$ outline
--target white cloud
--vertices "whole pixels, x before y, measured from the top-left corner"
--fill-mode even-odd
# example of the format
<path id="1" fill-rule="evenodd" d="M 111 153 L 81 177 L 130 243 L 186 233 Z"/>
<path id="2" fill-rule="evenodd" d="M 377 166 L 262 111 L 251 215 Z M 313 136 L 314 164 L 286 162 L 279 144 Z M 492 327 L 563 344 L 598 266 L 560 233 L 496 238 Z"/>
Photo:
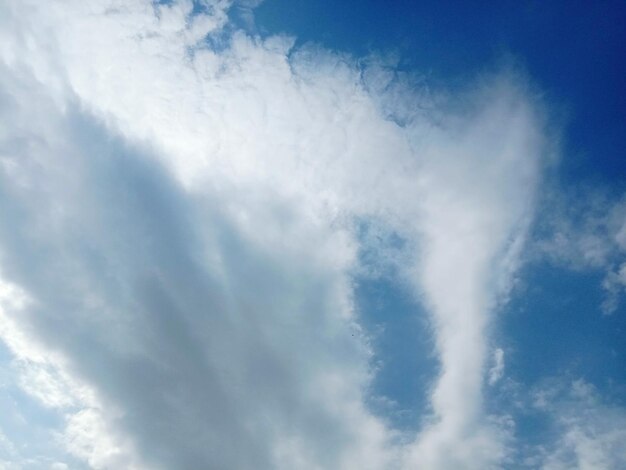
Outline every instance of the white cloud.
<path id="1" fill-rule="evenodd" d="M 489 371 L 488 382 L 489 380 L 489 385 L 495 385 L 502 377 L 504 373 L 504 368 L 505 364 L 504 357 L 504 351 L 500 348 L 496 348 L 493 353 L 493 364 Z"/>
<path id="2" fill-rule="evenodd" d="M 61 434 L 66 450 L 96 468 L 193 468 L 378 469 L 398 466 L 432 468 L 486 468 L 497 465 L 505 452 L 499 427 L 485 415 L 482 404 L 488 324 L 500 300 L 506 296 L 532 214 L 543 143 L 541 121 L 520 78 L 510 73 L 494 76 L 439 105 L 384 64 L 361 65 L 351 57 L 309 46 L 294 51 L 292 38 L 222 34 L 228 2 L 206 2 L 209 14 L 191 16 L 191 1 L 166 6 L 137 0 L 121 2 L 8 2 L 0 7 L 0 114 L 8 126 L 0 136 L 0 208 L 13 222 L 0 228 L 0 265 L 4 278 L 32 300 L 4 317 L 2 336 L 23 366 L 22 383 L 46 405 L 68 411 Z M 441 371 L 432 390 L 429 423 L 418 437 L 400 435 L 367 409 L 364 396 L 371 378 L 369 342 L 359 326 L 351 286 L 359 248 L 353 221 L 373 218 L 409 241 L 403 272 L 432 316 Z"/>
<path id="3" fill-rule="evenodd" d="M 575 380 L 567 390 L 544 390 L 537 405 L 549 414 L 556 423 L 558 435 L 554 445 L 544 448 L 541 466 L 547 470 L 555 470 L 576 468 L 583 470 L 598 470 L 622 468 L 626 465 L 626 451 L 623 445 L 626 438 L 626 410 L 617 406 L 611 406 L 603 402 L 594 387 L 583 380 Z"/>

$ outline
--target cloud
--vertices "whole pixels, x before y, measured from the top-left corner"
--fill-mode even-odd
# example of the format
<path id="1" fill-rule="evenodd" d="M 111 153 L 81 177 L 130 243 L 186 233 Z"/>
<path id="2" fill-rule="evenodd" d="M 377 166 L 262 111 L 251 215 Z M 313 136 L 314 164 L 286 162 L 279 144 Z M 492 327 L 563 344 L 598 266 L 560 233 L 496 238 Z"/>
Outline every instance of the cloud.
<path id="1" fill-rule="evenodd" d="M 589 469 L 603 469 L 620 468 L 626 465 L 626 453 L 622 444 L 626 436 L 626 412 L 623 408 L 605 403 L 600 397 L 597 390 L 590 384 L 579 378 L 566 387 L 554 386 L 542 389 L 537 392 L 536 407 L 549 414 L 556 424 L 557 436 L 554 443 L 537 450 L 536 457 L 540 459 L 542 468 L 553 470 L 570 468 Z"/>
<path id="2" fill-rule="evenodd" d="M 604 273 L 602 285 L 606 295 L 600 309 L 606 314 L 612 314 L 617 310 L 626 282 L 626 200 L 623 195 L 609 194 L 599 188 L 586 188 L 574 193 L 559 193 L 546 203 L 545 220 L 541 221 L 538 238 L 534 243 L 536 257 L 548 259 L 554 263 L 575 270 L 596 270 Z"/>
<path id="3" fill-rule="evenodd" d="M 294 50 L 292 38 L 281 36 L 262 38 L 226 28 L 229 2 L 204 2 L 201 14 L 185 1 L 164 5 L 137 0 L 121 2 L 8 2 L 0 7 L 0 112 L 7 125 L 0 136 L 0 210 L 11 223 L 0 226 L 0 270 L 7 293 L 1 303 L 2 337 L 19 362 L 22 387 L 63 418 L 58 440 L 66 452 L 93 468 L 267 468 L 304 469 L 459 468 L 496 467 L 506 452 L 497 426 L 484 410 L 482 393 L 489 322 L 509 289 L 532 216 L 544 142 L 541 114 L 522 78 L 509 71 L 489 76 L 458 93 L 426 93 L 383 61 L 364 62 L 310 45 Z M 430 313 L 442 372 L 431 383 L 431 410 L 419 435 L 403 435 L 366 407 L 372 349 L 354 306 L 352 274 L 358 266 L 359 239 L 355 225 L 371 219 L 408 241 L 401 269 L 414 294 Z"/>
<path id="4" fill-rule="evenodd" d="M 493 365 L 489 371 L 489 375 L 488 379 L 489 385 L 493 385 L 497 383 L 503 376 L 505 363 L 504 358 L 504 351 L 500 348 L 496 348 L 493 353 Z"/>

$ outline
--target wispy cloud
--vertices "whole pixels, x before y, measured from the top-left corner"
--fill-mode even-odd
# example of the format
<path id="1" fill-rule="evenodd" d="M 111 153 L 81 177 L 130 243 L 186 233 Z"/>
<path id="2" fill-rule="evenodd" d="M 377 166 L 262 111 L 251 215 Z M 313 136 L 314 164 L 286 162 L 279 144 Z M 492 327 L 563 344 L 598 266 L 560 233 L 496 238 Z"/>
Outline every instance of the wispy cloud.
<path id="1" fill-rule="evenodd" d="M 541 464 L 542 468 L 553 470 L 571 468 L 589 469 L 596 468 L 620 468 L 626 465 L 626 452 L 622 444 L 626 436 L 626 413 L 623 408 L 605 403 L 592 385 L 581 379 L 577 379 L 568 384 L 557 382 L 536 391 L 535 407 L 547 413 L 554 421 L 557 429 L 556 437 L 552 443 L 548 443 L 533 457 L 529 457 L 529 464 Z"/>
<path id="2" fill-rule="evenodd" d="M 504 355 L 504 351 L 500 348 L 496 348 L 493 353 L 493 364 L 489 371 L 488 381 L 490 385 L 496 384 L 502 377 L 504 373 L 505 362 Z"/>
<path id="3" fill-rule="evenodd" d="M 626 200 L 623 195 L 610 194 L 601 188 L 591 188 L 587 187 L 572 191 L 553 194 L 554 200 L 548 201 L 547 209 L 539 228 L 540 235 L 534 244 L 534 255 L 544 259 L 548 259 L 556 264 L 580 271 L 589 269 L 601 272 L 604 276 L 602 284 L 606 294 L 601 307 L 605 314 L 613 314 L 617 309 L 626 284 Z"/>

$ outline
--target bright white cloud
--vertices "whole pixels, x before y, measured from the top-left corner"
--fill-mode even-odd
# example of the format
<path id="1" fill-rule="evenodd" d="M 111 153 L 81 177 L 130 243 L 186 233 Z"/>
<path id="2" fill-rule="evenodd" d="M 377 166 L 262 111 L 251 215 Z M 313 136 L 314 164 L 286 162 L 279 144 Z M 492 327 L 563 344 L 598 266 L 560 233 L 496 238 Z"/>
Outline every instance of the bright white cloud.
<path id="1" fill-rule="evenodd" d="M 7 125 L 0 135 L 0 208 L 12 222 L 0 228 L 0 267 L 5 285 L 22 292 L 28 303 L 2 302 L 2 337 L 22 366 L 20 377 L 26 390 L 65 415 L 60 440 L 66 451 L 95 468 L 275 468 L 279 469 L 486 468 L 497 466 L 506 453 L 498 425 L 483 410 L 488 324 L 501 299 L 506 296 L 532 214 L 543 146 L 541 119 L 521 79 L 510 72 L 485 78 L 458 96 L 428 96 L 377 58 L 362 64 L 348 56 L 311 46 L 294 50 L 291 38 L 276 36 L 263 39 L 239 32 L 223 37 L 229 2 L 204 2 L 208 13 L 191 15 L 191 1 L 164 5 L 135 1 L 6 2 L 0 6 L 0 112 Z M 367 409 L 365 397 L 371 379 L 369 342 L 354 311 L 351 273 L 359 262 L 355 221 L 372 218 L 410 242 L 401 268 L 431 315 L 441 370 L 430 394 L 432 413 L 419 436 L 402 436 Z"/>

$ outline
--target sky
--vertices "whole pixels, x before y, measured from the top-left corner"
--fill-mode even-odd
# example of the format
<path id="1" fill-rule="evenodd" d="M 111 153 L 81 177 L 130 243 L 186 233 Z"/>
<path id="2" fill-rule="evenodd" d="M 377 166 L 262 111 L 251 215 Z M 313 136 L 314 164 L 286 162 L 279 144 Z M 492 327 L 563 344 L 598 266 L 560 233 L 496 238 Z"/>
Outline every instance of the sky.
<path id="1" fill-rule="evenodd" d="M 0 0 L 0 469 L 262 469 L 275 470 L 626 469 L 626 113 L 626 7 L 620 2 L 508 1 L 477 5 L 452 2 L 285 0 L 52 0 Z"/>

